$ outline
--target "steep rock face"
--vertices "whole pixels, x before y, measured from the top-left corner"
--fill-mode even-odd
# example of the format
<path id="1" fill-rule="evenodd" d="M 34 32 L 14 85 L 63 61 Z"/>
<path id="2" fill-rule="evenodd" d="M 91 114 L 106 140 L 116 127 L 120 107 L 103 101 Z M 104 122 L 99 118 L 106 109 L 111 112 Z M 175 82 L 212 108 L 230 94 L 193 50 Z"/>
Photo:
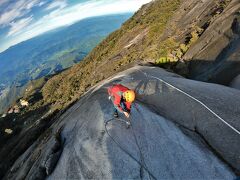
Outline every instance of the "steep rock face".
<path id="1" fill-rule="evenodd" d="M 240 0 L 232 0 L 222 12 L 219 10 L 220 15 L 215 18 L 204 32 L 199 38 L 196 43 L 192 45 L 183 58 L 190 61 L 191 59 L 189 69 L 190 73 L 189 77 L 199 80 L 213 82 L 228 85 L 234 77 L 240 73 Z M 205 18 L 200 16 L 198 20 Z"/>
<path id="2" fill-rule="evenodd" d="M 237 121 L 239 119 L 240 91 L 218 85 L 205 83 L 188 80 L 176 75 L 157 68 L 138 66 L 122 73 L 99 84 L 86 93 L 82 98 L 56 121 L 47 132 L 40 137 L 14 164 L 6 174 L 5 179 L 21 178 L 34 179 L 41 179 L 46 177 L 50 179 L 77 179 L 81 178 L 88 179 L 100 179 L 139 178 L 150 179 L 155 178 L 164 179 L 235 179 L 232 170 L 220 159 L 224 160 L 236 170 L 240 171 L 239 146 L 239 134 L 224 123 L 210 111 L 200 103 L 183 93 L 187 93 L 202 102 L 231 125 L 239 132 L 240 127 Z M 121 83 L 134 89 L 137 93 L 137 100 L 133 107 L 131 118 L 132 126 L 126 130 L 124 122 L 112 119 L 113 106 L 107 97 L 107 87 L 114 83 Z M 105 127 L 104 122 L 110 121 Z M 220 160 L 216 155 L 218 153 Z"/>
<path id="3" fill-rule="evenodd" d="M 188 78 L 204 81 L 213 82 L 221 84 L 228 85 L 234 77 L 238 75 L 240 71 L 239 59 L 240 47 L 240 4 L 239 0 L 234 0 L 230 1 L 184 1 L 169 22 L 162 38 L 163 41 L 170 37 L 176 42 L 175 47 L 180 58 L 185 61 L 188 71 L 184 73 Z M 177 66 L 173 65 L 171 69 L 178 73 L 183 74 Z M 179 53 L 178 43 L 184 46 L 179 48 L 182 50 Z M 174 46 L 169 52 L 173 52 Z"/>

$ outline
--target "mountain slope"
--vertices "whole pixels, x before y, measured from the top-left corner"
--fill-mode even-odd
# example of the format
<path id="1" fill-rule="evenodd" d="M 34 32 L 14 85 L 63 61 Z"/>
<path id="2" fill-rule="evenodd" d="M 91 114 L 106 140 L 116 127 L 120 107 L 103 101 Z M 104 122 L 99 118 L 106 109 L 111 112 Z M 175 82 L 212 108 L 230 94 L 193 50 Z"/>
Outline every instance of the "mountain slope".
<path id="1" fill-rule="evenodd" d="M 152 179 L 156 176 L 182 179 L 199 178 L 214 179 L 222 177 L 226 179 L 234 179 L 234 172 L 239 175 L 239 129 L 240 95 L 238 90 L 220 85 L 189 80 L 155 67 L 137 67 L 116 76 L 112 76 L 119 72 L 134 66 L 134 62 L 146 61 L 188 77 L 192 75 L 190 67 L 195 59 L 187 58 L 188 53 L 194 52 L 195 47 L 200 47 L 204 44 L 210 48 L 204 49 L 204 56 L 218 57 L 224 49 L 220 46 L 208 46 L 212 44 L 222 44 L 221 37 L 227 37 L 229 41 L 223 41 L 235 50 L 227 53 L 237 54 L 234 38 L 238 39 L 236 21 L 239 5 L 236 0 L 226 1 L 198 1 L 156 0 L 144 6 L 117 31 L 113 33 L 104 40 L 80 63 L 50 78 L 43 87 L 31 96 L 42 97 L 36 101 L 34 101 L 18 116 L 8 116 L 0 119 L 2 124 L 1 129 L 0 143 L 5 144 L 0 150 L 0 177 L 11 178 L 52 178 L 61 176 L 71 178 L 91 178 L 95 177 L 114 178 L 147 178 Z M 110 84 L 120 82 L 135 89 L 137 93 L 137 99 L 136 104 L 133 108 L 132 120 L 137 136 L 136 140 L 131 132 L 125 130 L 121 123 L 111 121 L 105 131 L 104 122 L 112 118 L 112 103 L 107 101 L 106 87 Z M 222 30 L 217 33 L 213 31 L 214 41 L 201 41 L 207 37 L 211 38 L 211 31 L 222 18 L 227 18 L 228 22 Z M 114 143 L 107 132 L 124 145 L 122 149 Z M 10 126 L 14 130 L 12 134 L 7 134 L 3 131 Z M 236 73 L 239 66 L 235 66 L 234 73 Z M 227 73 L 226 77 L 232 77 L 231 73 Z M 17 128 L 13 122 L 13 118 L 17 123 Z M 156 166 L 162 169 L 155 170 Z M 163 156 L 167 157 L 162 162 Z M 224 65 L 220 68 L 228 68 Z M 157 155 L 152 151 L 158 151 Z M 194 154 L 199 155 L 199 159 Z M 207 66 L 211 70 L 211 66 Z"/>
<path id="2" fill-rule="evenodd" d="M 84 97 L 58 119 L 45 134 L 28 149 L 14 164 L 5 177 L 13 179 L 18 178 L 36 179 L 48 176 L 48 179 L 82 179 L 117 179 L 121 178 L 168 179 L 234 179 L 235 176 L 222 160 L 216 157 L 212 149 L 223 159 L 234 167 L 239 169 L 239 144 L 235 142 L 239 141 L 239 135 L 213 115 L 210 111 L 199 103 L 165 83 L 152 77 L 160 78 L 200 100 L 222 117 L 230 124 L 239 129 L 237 121 L 239 117 L 239 106 L 229 114 L 228 108 L 240 102 L 235 100 L 239 99 L 240 92 L 236 90 L 222 86 L 188 80 L 176 75 L 157 68 L 138 66 L 122 73 L 104 82 L 100 83 L 84 95 Z M 137 100 L 133 107 L 131 119 L 133 126 L 127 130 L 123 122 L 112 119 L 113 106 L 107 97 L 107 87 L 116 81 L 134 89 L 137 93 Z M 212 98 L 221 98 L 214 101 L 225 102 L 225 107 L 218 103 L 213 103 Z M 105 129 L 104 123 L 109 121 Z M 224 138 L 219 138 L 220 133 Z"/>
<path id="3" fill-rule="evenodd" d="M 113 33 L 103 41 L 80 63 L 69 70 L 55 77 L 47 83 L 43 90 L 43 96 L 48 103 L 54 103 L 59 108 L 64 107 L 68 104 L 66 100 L 72 102 L 90 87 L 96 83 L 117 72 L 126 69 L 126 65 L 132 62 L 141 61 L 151 62 L 172 71 L 190 78 L 199 79 L 193 74 L 202 74 L 203 71 L 210 69 L 200 80 L 217 82 L 222 84 L 228 84 L 239 72 L 239 65 L 238 46 L 236 45 L 233 50 L 228 53 L 224 46 L 228 46 L 232 47 L 234 41 L 239 42 L 238 27 L 239 23 L 238 18 L 238 13 L 240 6 L 237 0 L 227 1 L 185 1 L 171 0 L 167 1 L 157 0 L 144 6 L 118 30 Z M 221 27 L 226 26 L 218 33 L 211 33 L 213 28 L 218 24 L 221 23 L 221 19 L 227 17 Z M 199 46 L 210 47 L 201 50 L 201 55 L 205 56 L 206 61 L 193 54 L 199 52 L 192 50 Z M 227 56 L 228 58 L 235 56 L 235 61 L 226 60 Z M 211 66 L 222 69 L 221 71 L 215 71 Z M 220 41 L 224 37 L 228 38 L 228 41 Z M 212 48 L 213 44 L 222 44 L 216 47 Z M 229 55 L 223 57 L 220 52 L 222 52 Z M 203 68 L 198 62 L 201 64 L 207 64 Z M 220 82 L 214 76 L 223 80 Z M 64 85 L 57 83 L 63 81 Z M 227 63 L 217 63 L 220 61 Z"/>
<path id="4" fill-rule="evenodd" d="M 54 104 L 54 108 L 61 109 L 74 101 L 90 87 L 102 80 L 119 71 L 124 69 L 124 66 L 139 59 L 138 55 L 145 49 L 147 51 L 151 49 L 150 43 L 161 43 L 155 38 L 160 38 L 164 30 L 174 11 L 178 8 L 179 2 L 175 0 L 165 1 L 160 1 L 158 0 L 144 6 L 118 30 L 114 32 L 105 39 L 81 62 L 70 69 L 49 80 L 43 89 L 43 96 L 46 103 Z M 131 40 L 146 28 L 150 27 L 151 32 L 146 31 L 144 36 L 139 39 L 141 40 L 146 34 L 153 35 L 150 39 L 146 38 L 147 42 L 145 43 L 139 43 L 140 47 L 132 50 L 123 48 L 128 45 Z"/>

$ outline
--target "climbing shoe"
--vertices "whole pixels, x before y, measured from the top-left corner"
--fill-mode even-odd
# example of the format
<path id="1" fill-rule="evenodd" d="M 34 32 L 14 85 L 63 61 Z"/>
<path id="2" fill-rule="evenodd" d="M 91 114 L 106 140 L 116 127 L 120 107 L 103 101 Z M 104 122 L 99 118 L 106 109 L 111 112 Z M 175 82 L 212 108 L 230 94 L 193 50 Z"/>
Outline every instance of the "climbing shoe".
<path id="1" fill-rule="evenodd" d="M 114 115 L 115 116 L 113 117 L 118 118 L 118 114 L 115 110 Z"/>

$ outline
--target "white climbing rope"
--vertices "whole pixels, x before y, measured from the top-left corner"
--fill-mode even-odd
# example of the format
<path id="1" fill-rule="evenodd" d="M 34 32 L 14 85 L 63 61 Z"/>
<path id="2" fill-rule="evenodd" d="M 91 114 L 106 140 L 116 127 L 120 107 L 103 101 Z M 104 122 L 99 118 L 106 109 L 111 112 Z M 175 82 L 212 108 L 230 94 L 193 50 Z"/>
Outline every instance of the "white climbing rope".
<path id="1" fill-rule="evenodd" d="M 147 77 L 151 77 L 160 81 L 173 88 L 189 97 L 199 103 L 209 111 L 216 117 L 219 119 L 225 124 L 229 127 L 239 135 L 240 135 L 240 131 L 235 128 L 227 122 L 212 110 L 205 104 L 201 101 L 192 96 L 186 92 L 185 92 L 182 90 L 163 80 L 163 79 L 150 75 L 149 75 L 145 72 L 139 69 L 137 69 L 141 72 Z"/>

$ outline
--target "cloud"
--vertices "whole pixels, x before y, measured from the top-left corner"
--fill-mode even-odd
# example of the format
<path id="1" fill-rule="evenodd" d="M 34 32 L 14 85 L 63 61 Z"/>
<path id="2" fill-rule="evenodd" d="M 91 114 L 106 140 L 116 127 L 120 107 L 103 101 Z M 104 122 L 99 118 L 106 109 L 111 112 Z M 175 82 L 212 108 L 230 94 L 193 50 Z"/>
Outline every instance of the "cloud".
<path id="1" fill-rule="evenodd" d="M 1 6 L 8 2 L 10 0 L 1 0 L 0 2 L 0 6 Z"/>
<path id="2" fill-rule="evenodd" d="M 58 9 L 46 15 L 41 19 L 38 22 L 34 23 L 28 33 L 35 32 L 34 34 L 39 34 L 50 30 L 59 27 L 73 24 L 75 22 L 85 18 L 90 17 L 102 15 L 115 14 L 120 13 L 133 12 L 139 9 L 143 3 L 144 4 L 149 2 L 152 0 L 117 0 L 119 1 L 114 0 L 110 0 L 100 1 L 93 0 L 88 2 L 79 4 L 71 7 L 65 8 L 61 10 Z"/>
<path id="3" fill-rule="evenodd" d="M 1 15 L 0 18 L 0 28 L 1 26 L 3 27 L 7 26 L 13 21 L 18 18 L 20 18 L 27 14 L 29 11 L 30 13 L 31 8 L 39 4 L 40 0 L 18 0 L 17 2 L 11 3 L 8 6 Z"/>
<path id="4" fill-rule="evenodd" d="M 40 2 L 40 0 L 33 0 L 29 1 L 26 5 L 26 9 L 29 10 L 33 7 L 38 6 Z"/>
<path id="5" fill-rule="evenodd" d="M 23 31 L 24 27 L 26 27 L 30 24 L 33 19 L 33 16 L 29 16 L 31 17 L 20 19 L 19 21 L 11 22 L 10 25 L 11 27 L 7 35 L 8 36 L 15 35 L 19 33 L 21 31 Z"/>
<path id="6" fill-rule="evenodd" d="M 48 5 L 45 9 L 46 10 L 50 10 L 58 8 L 56 9 L 62 9 L 66 7 L 67 6 L 67 2 L 64 0 L 57 0 L 59 1 L 55 1 Z"/>
<path id="7" fill-rule="evenodd" d="M 48 2 L 44 1 L 42 1 L 36 5 L 40 7 L 46 4 Z"/>

